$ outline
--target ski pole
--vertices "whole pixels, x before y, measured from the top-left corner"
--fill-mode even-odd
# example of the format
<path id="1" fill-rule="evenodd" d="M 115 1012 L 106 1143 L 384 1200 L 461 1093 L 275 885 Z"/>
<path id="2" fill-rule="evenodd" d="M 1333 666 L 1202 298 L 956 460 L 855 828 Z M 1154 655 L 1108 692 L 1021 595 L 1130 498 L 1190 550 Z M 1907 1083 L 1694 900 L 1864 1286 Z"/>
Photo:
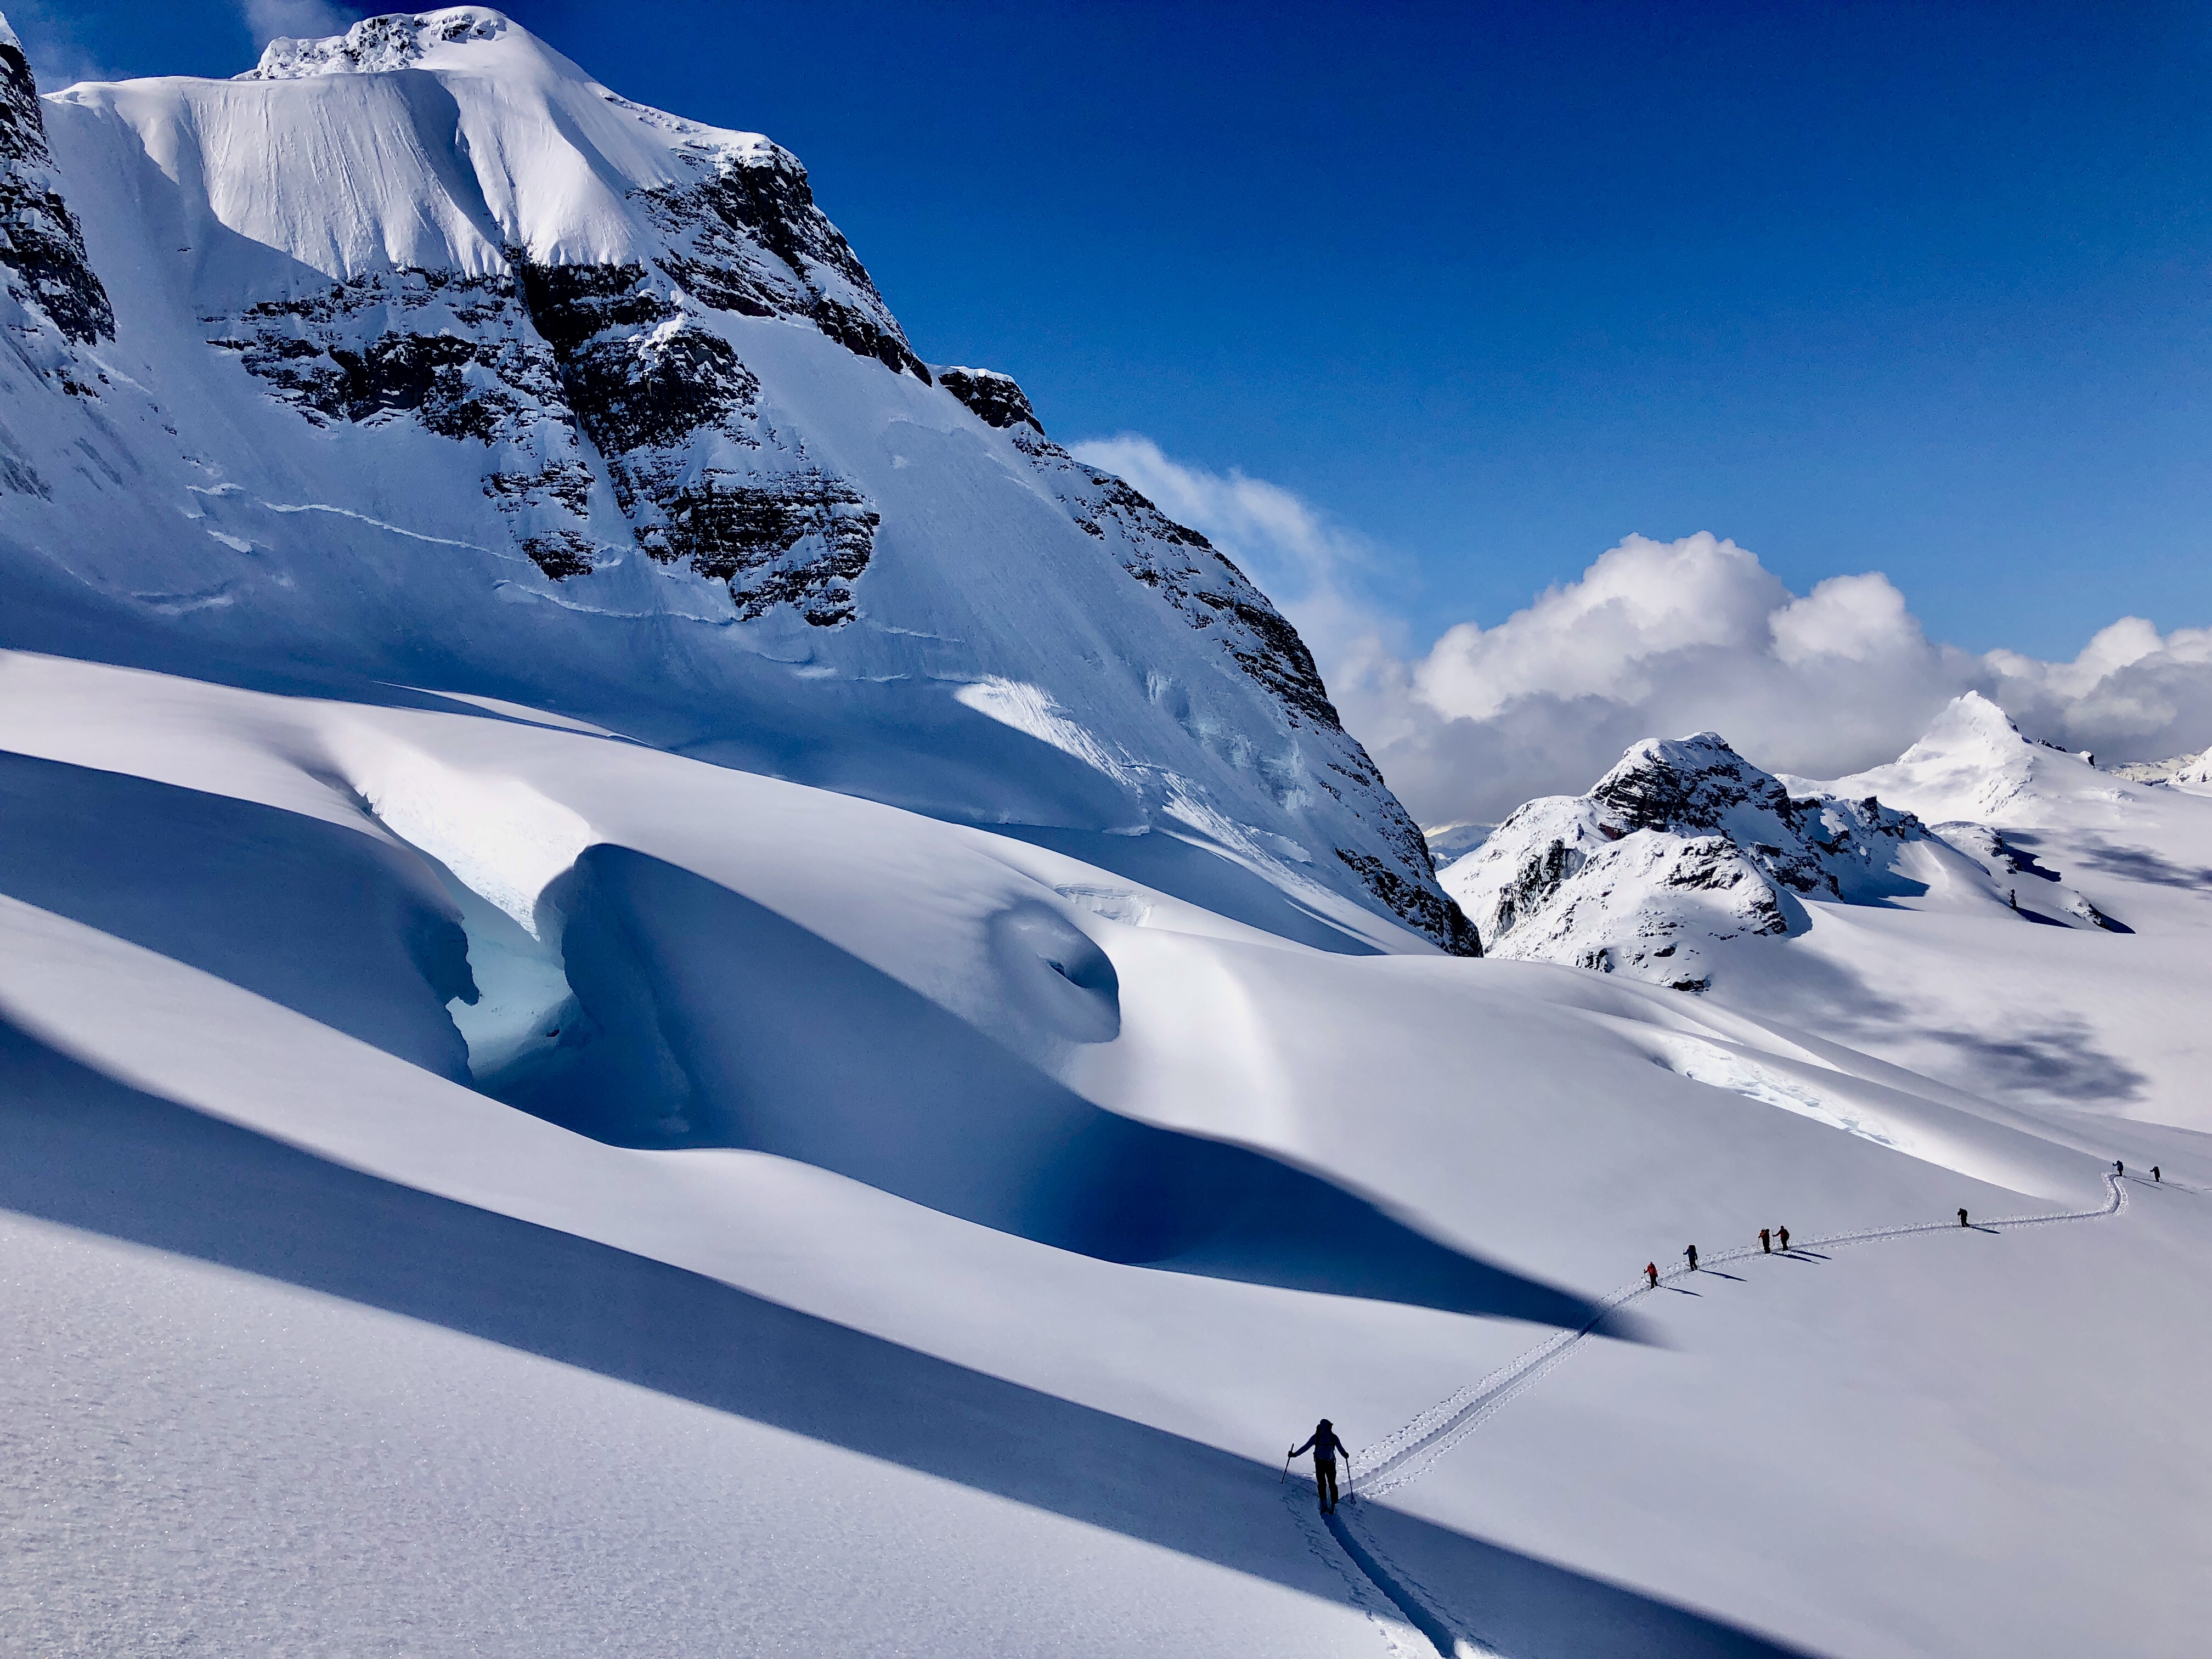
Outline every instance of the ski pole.
<path id="1" fill-rule="evenodd" d="M 1285 1462 L 1282 1474 L 1279 1479 L 1279 1486 L 1286 1483 L 1288 1468 L 1291 1459 L 1295 1454 L 1286 1454 Z"/>

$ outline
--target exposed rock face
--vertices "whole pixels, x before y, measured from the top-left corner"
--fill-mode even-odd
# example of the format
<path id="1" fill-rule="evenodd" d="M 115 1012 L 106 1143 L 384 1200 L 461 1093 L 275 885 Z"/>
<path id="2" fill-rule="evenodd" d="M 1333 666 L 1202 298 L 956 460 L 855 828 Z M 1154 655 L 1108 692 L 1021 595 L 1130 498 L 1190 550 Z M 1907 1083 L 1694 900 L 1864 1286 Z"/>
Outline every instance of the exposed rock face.
<path id="1" fill-rule="evenodd" d="M 1043 429 L 1022 388 L 1012 378 L 995 371 L 959 367 L 940 367 L 934 371 L 936 382 L 956 397 L 988 426 L 1003 430 L 1024 422 L 1042 437 Z"/>
<path id="2" fill-rule="evenodd" d="M 655 263 L 671 279 L 704 305 L 750 316 L 804 317 L 847 349 L 929 383 L 931 373 L 915 354 L 849 243 L 815 204 L 805 168 L 792 154 L 771 144 L 740 150 L 696 143 L 678 152 L 700 175 L 689 185 L 637 192 L 639 203 L 671 245 Z"/>
<path id="3" fill-rule="evenodd" d="M 14 33 L 0 20 L 0 267 L 5 267 L 7 288 L 18 302 L 42 313 L 66 340 L 85 346 L 113 336 L 115 322 L 108 295 L 88 259 L 81 228 L 63 198 L 55 176 L 33 71 Z"/>
<path id="4" fill-rule="evenodd" d="M 1539 799 L 1517 810 L 1479 849 L 1445 871 L 1443 884 L 1475 919 L 1496 955 L 1623 972 L 1677 989 L 1702 990 L 1711 983 L 1707 946 L 1739 937 L 1782 936 L 1804 925 L 1803 897 L 1863 903 L 1923 890 L 1895 869 L 1899 848 L 1929 837 L 1916 818 L 1867 799 L 1793 799 L 1779 781 L 1741 759 L 1715 733 L 1674 741 L 1648 740 L 1633 747 L 1587 796 Z"/>
<path id="5" fill-rule="evenodd" d="M 588 517 L 592 478 L 563 392 L 556 355 L 534 327 L 508 276 L 465 276 L 451 270 L 402 270 L 362 276 L 313 296 L 259 303 L 233 317 L 209 317 L 210 346 L 231 353 L 281 401 L 313 425 L 410 421 L 477 455 L 484 493 L 507 519 L 517 547 L 555 580 L 591 573 L 597 551 Z"/>
<path id="6" fill-rule="evenodd" d="M 602 455 L 630 539 L 651 557 L 726 583 L 740 617 L 751 620 L 786 604 L 815 626 L 840 627 L 854 616 L 854 583 L 867 568 L 879 519 L 863 492 L 789 448 L 758 417 L 759 382 L 724 335 L 702 322 L 712 313 L 804 320 L 848 350 L 927 383 L 931 380 L 848 242 L 815 204 L 805 168 L 787 150 L 759 140 L 732 144 L 728 136 L 606 94 L 605 100 L 667 133 L 689 182 L 630 190 L 628 200 L 664 240 L 647 264 L 547 263 L 508 246 L 509 274 L 477 278 L 453 271 L 399 273 L 451 302 L 431 313 L 415 292 L 398 296 L 405 327 L 392 316 L 391 281 L 380 274 L 322 300 L 261 306 L 228 323 L 220 341 L 309 418 L 370 421 L 407 413 L 433 432 L 505 450 L 485 472 L 486 492 L 515 510 L 518 545 L 556 580 L 590 574 L 605 554 L 588 516 L 589 471 L 576 459 L 580 434 Z M 487 8 L 460 8 L 433 14 L 370 17 L 331 40 L 272 42 L 248 81 L 407 69 L 434 46 L 496 40 L 513 26 Z"/>
<path id="7" fill-rule="evenodd" d="M 1678 741 L 1649 740 L 1632 749 L 1590 793 L 1603 823 L 1624 835 L 1644 829 L 1676 834 L 1717 833 L 1744 850 L 1771 878 L 1798 893 L 1831 898 L 1869 898 L 1899 890 L 1887 875 L 1889 848 L 1926 833 L 1913 816 L 1885 809 L 1872 795 L 1854 803 L 1830 798 L 1793 799 L 1779 780 L 1742 760 L 1717 734 L 1709 732 Z"/>

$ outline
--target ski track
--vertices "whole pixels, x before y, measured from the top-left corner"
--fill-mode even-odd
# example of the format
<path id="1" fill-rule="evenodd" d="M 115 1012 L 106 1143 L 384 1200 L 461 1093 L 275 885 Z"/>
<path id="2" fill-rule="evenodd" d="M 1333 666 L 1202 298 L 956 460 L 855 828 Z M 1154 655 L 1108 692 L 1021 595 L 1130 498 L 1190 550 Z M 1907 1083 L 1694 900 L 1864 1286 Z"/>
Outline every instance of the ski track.
<path id="1" fill-rule="evenodd" d="M 1620 1310 L 1693 1273 L 1764 1254 L 1758 1245 L 1746 1245 L 1701 1258 L 1701 1267 L 1662 1272 L 1655 1285 L 1641 1277 L 1602 1300 L 1595 1316 L 1577 1330 L 1564 1330 L 1423 1413 L 1400 1429 L 1349 1459 L 1342 1491 L 1352 1501 L 1378 1497 L 1416 1480 L 1514 1399 L 1535 1385 Z M 1446 1659 L 1478 1659 L 1496 1650 L 1455 1632 L 1435 1610 L 1442 1600 L 1385 1558 L 1372 1538 L 1332 1513 L 1322 1517 L 1328 1531 L 1358 1571 L 1412 1622 Z M 2104 1204 L 2085 1210 L 1972 1221 L 1975 1230 L 1994 1231 L 2116 1217 L 2128 1206 L 2126 1182 L 2144 1178 L 2106 1172 L 2109 1196 Z M 1832 1249 L 1959 1230 L 1959 1223 L 1948 1220 L 1845 1232 L 1798 1241 L 1786 1254 L 1820 1248 Z"/>

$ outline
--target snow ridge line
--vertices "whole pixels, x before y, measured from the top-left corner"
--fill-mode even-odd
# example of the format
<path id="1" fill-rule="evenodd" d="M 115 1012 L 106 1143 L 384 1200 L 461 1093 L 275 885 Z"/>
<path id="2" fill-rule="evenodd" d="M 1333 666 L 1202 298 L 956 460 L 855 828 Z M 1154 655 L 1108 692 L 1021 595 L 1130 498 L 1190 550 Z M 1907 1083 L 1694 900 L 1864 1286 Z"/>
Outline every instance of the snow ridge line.
<path id="1" fill-rule="evenodd" d="M 1659 1288 L 1641 1279 L 1601 1300 L 1595 1314 L 1580 1329 L 1558 1331 L 1543 1343 L 1428 1409 L 1400 1429 L 1348 1460 L 1345 1490 L 1353 1497 L 1376 1498 L 1419 1477 L 1506 1404 L 1538 1382 L 1619 1310 Z M 1981 1229 L 2014 1228 L 2100 1218 L 2118 1214 L 2128 1203 L 2124 1176 L 2107 1172 L 2108 1199 L 2096 1208 L 2004 1218 L 1972 1224 Z M 1796 1248 L 1837 1248 L 1958 1230 L 1953 1222 L 1935 1222 L 1858 1231 L 1802 1240 Z M 1762 1255 L 1757 1246 L 1747 1245 L 1703 1258 L 1712 1266 Z M 1660 1275 L 1659 1286 L 1691 1275 L 1692 1269 L 1679 1267 Z"/>

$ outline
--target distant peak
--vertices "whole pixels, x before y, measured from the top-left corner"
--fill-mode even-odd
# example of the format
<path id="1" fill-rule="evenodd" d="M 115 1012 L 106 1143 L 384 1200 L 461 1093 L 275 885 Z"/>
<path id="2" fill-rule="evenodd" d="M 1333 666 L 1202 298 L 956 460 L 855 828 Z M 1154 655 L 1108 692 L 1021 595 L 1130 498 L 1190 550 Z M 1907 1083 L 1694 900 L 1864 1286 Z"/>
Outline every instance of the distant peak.
<path id="1" fill-rule="evenodd" d="M 2002 729 L 2020 737 L 2019 728 L 2001 707 L 1978 691 L 1969 690 L 1954 700 L 1948 711 L 1956 719 L 1992 730 Z"/>
<path id="2" fill-rule="evenodd" d="M 2028 741 L 2002 708 L 1978 691 L 1968 691 L 1956 697 L 1941 710 L 1921 738 L 1907 752 L 1907 757 L 1954 750 L 1962 744 L 1971 744 L 1987 752 L 2000 754 L 2026 747 Z"/>
<path id="3" fill-rule="evenodd" d="M 460 6 L 415 15 L 389 14 L 363 19 L 340 35 L 306 40 L 282 37 L 270 41 L 257 68 L 235 78 L 242 80 L 289 80 L 334 74 L 386 72 L 415 66 L 434 46 L 457 46 L 495 39 L 514 27 L 501 13 L 486 7 Z"/>
<path id="4" fill-rule="evenodd" d="M 21 40 L 9 22 L 4 14 L 0 14 L 0 46 L 12 47 L 20 53 L 22 50 Z"/>

